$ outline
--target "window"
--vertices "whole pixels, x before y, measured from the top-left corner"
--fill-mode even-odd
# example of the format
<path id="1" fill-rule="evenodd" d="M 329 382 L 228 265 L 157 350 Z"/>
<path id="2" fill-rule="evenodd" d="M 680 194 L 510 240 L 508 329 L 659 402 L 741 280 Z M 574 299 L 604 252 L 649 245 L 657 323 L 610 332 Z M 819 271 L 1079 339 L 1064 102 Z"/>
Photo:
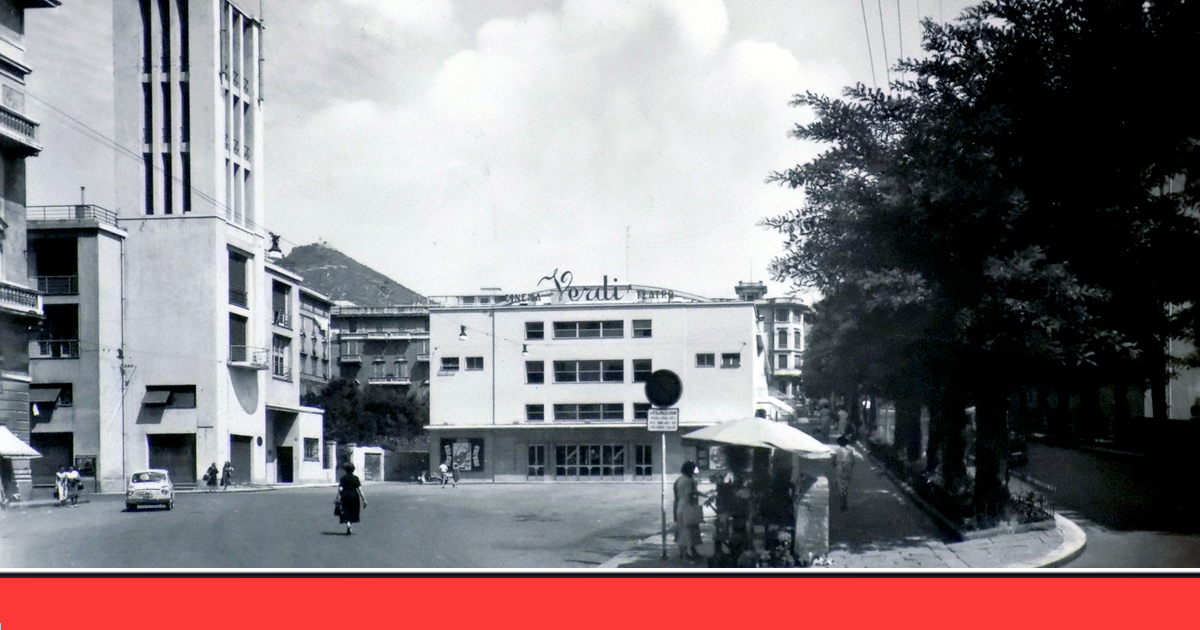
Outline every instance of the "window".
<path id="1" fill-rule="evenodd" d="M 605 361 L 554 361 L 555 382 L 560 383 L 587 382 L 624 382 L 624 371 L 623 360 L 609 360 Z"/>
<path id="2" fill-rule="evenodd" d="M 592 404 L 553 404 L 554 418 L 555 422 L 596 421 L 600 420 L 619 421 L 624 421 L 624 405 L 620 403 Z"/>
<path id="3" fill-rule="evenodd" d="M 273 359 L 272 363 L 273 369 L 273 376 L 278 379 L 285 380 L 291 380 L 292 376 L 291 369 L 291 364 L 290 339 L 279 335 L 273 335 Z"/>
<path id="4" fill-rule="evenodd" d="M 541 478 L 545 477 L 546 461 L 545 445 L 532 445 L 528 447 L 528 456 L 527 477 L 534 477 Z"/>
<path id="5" fill-rule="evenodd" d="M 527 384 L 541 384 L 545 382 L 544 365 L 544 361 L 526 361 L 526 380 Z"/>
<path id="6" fill-rule="evenodd" d="M 646 382 L 652 371 L 652 360 L 648 359 L 636 359 L 632 361 L 633 377 L 632 382 L 637 383 L 642 382 Z"/>
<path id="7" fill-rule="evenodd" d="M 625 473 L 625 446 L 620 444 L 600 444 L 596 445 L 556 445 L 556 459 L 555 476 L 563 478 L 597 478 L 606 479 L 622 478 Z"/>
<path id="8" fill-rule="evenodd" d="M 146 405 L 160 405 L 166 408 L 196 408 L 196 387 L 192 385 L 170 385 L 166 386 L 146 386 Z"/>
<path id="9" fill-rule="evenodd" d="M 528 404 L 525 406 L 526 414 L 526 421 L 533 422 L 540 422 L 544 421 L 545 417 L 544 405 L 540 404 Z"/>
<path id="10" fill-rule="evenodd" d="M 633 403 L 634 420 L 648 420 L 648 412 L 651 407 L 650 403 Z"/>
<path id="11" fill-rule="evenodd" d="M 609 320 L 607 321 L 554 322 L 554 338 L 558 339 L 587 338 L 624 338 L 624 322 L 620 320 Z"/>
<path id="12" fill-rule="evenodd" d="M 362 354 L 363 348 L 363 342 L 358 340 L 350 340 L 341 342 L 341 355 L 358 355 Z"/>
<path id="13" fill-rule="evenodd" d="M 244 308 L 248 308 L 247 281 L 247 268 L 248 258 L 230 251 L 228 267 L 229 303 Z"/>
<path id="14" fill-rule="evenodd" d="M 722 353 L 722 368 L 736 368 L 740 367 L 740 353 Z"/>
<path id="15" fill-rule="evenodd" d="M 304 438 L 304 461 L 319 461 L 320 457 L 320 440 L 317 438 Z"/>
<path id="16" fill-rule="evenodd" d="M 715 355 L 712 353 L 698 353 L 696 356 L 696 367 L 700 368 L 709 367 L 715 367 Z"/>
<path id="17" fill-rule="evenodd" d="M 652 334 L 651 320 L 632 320 L 632 338 L 650 338 Z"/>
<path id="18" fill-rule="evenodd" d="M 635 451 L 634 474 L 635 478 L 645 478 L 654 475 L 653 464 L 653 450 L 651 445 L 644 444 L 642 445 L 635 445 Z"/>
<path id="19" fill-rule="evenodd" d="M 459 357 L 443 357 L 441 360 L 441 370 L 445 372 L 455 371 L 459 370 Z"/>
<path id="20" fill-rule="evenodd" d="M 786 349 L 788 346 L 788 332 L 785 328 L 777 331 L 777 340 L 776 344 L 778 348 L 782 349 Z"/>
<path id="21" fill-rule="evenodd" d="M 539 321 L 535 322 L 525 322 L 525 338 L 528 340 L 539 340 L 544 339 L 544 322 Z"/>
<path id="22" fill-rule="evenodd" d="M 382 360 L 378 360 L 372 364 L 372 378 L 379 379 L 385 378 L 386 372 L 386 364 Z"/>
<path id="23" fill-rule="evenodd" d="M 471 371 L 480 371 L 484 369 L 483 357 L 466 357 L 466 370 Z"/>
<path id="24" fill-rule="evenodd" d="M 52 404 L 58 407 L 70 407 L 73 403 L 73 385 L 70 383 L 56 383 L 52 384 L 33 384 L 29 385 L 31 402 Z"/>
<path id="25" fill-rule="evenodd" d="M 777 369 L 788 369 L 788 355 L 782 354 L 777 356 Z"/>
<path id="26" fill-rule="evenodd" d="M 786 308 L 776 308 L 775 318 L 777 322 L 786 322 L 790 321 L 790 310 Z"/>
<path id="27" fill-rule="evenodd" d="M 802 335 L 801 331 L 798 330 L 794 332 L 794 339 L 793 348 L 799 350 L 803 350 Z"/>

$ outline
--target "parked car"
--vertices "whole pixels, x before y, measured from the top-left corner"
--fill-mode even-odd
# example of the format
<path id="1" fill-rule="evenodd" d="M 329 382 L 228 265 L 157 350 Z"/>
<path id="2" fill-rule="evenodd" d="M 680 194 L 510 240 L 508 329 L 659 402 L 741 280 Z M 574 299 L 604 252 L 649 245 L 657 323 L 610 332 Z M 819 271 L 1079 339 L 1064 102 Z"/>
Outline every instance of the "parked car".
<path id="1" fill-rule="evenodd" d="M 143 505 L 162 505 L 168 510 L 173 509 L 174 489 L 168 471 L 160 469 L 148 469 L 135 472 L 131 475 L 126 492 L 126 509 L 132 511 Z"/>

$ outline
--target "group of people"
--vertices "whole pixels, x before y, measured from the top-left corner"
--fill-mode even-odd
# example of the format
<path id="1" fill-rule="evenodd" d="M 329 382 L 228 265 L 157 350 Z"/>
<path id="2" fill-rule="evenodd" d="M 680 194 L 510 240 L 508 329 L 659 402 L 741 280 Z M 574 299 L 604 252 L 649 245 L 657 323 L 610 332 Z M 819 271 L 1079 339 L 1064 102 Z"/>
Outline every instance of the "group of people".
<path id="1" fill-rule="evenodd" d="M 65 506 L 69 501 L 73 508 L 77 506 L 80 492 L 82 488 L 82 478 L 79 472 L 74 466 L 65 465 L 59 467 L 55 475 L 55 497 L 59 502 L 59 506 Z"/>
<path id="2" fill-rule="evenodd" d="M 218 471 L 215 462 L 211 463 L 203 478 L 206 483 L 209 492 L 215 491 L 219 482 L 223 490 L 228 490 L 229 486 L 233 485 L 232 477 L 234 469 L 230 461 L 226 461 L 221 471 Z"/>

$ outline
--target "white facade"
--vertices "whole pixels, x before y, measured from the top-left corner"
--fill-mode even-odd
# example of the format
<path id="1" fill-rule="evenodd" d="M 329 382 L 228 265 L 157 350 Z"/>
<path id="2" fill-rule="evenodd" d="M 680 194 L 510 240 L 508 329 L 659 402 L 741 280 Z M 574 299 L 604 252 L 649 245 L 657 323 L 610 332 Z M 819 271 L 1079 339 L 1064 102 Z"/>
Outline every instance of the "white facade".
<path id="1" fill-rule="evenodd" d="M 492 301 L 488 306 L 449 306 L 430 309 L 431 365 L 430 406 L 431 466 L 435 467 L 450 454 L 462 478 L 495 481 L 612 480 L 656 479 L 662 473 L 661 435 L 647 431 L 644 377 L 652 371 L 671 370 L 681 378 L 684 391 L 678 404 L 680 429 L 667 435 L 667 475 L 674 474 L 685 459 L 696 459 L 695 448 L 682 446 L 678 436 L 695 428 L 754 414 L 758 354 L 754 304 L 745 302 L 705 300 L 653 287 L 607 286 L 573 288 L 573 292 L 555 290 Z"/>

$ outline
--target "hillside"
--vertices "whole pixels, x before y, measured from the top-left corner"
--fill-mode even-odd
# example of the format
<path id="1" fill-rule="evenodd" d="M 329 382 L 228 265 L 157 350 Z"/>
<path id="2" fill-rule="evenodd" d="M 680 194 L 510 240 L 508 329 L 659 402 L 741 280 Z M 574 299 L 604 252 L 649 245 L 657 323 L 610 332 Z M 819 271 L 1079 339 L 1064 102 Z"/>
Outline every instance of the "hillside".
<path id="1" fill-rule="evenodd" d="M 323 242 L 296 247 L 285 257 L 276 263 L 302 276 L 305 286 L 326 296 L 332 300 L 350 302 L 357 306 L 389 306 L 409 304 L 427 304 L 428 299 L 380 273 L 358 262 Z"/>

